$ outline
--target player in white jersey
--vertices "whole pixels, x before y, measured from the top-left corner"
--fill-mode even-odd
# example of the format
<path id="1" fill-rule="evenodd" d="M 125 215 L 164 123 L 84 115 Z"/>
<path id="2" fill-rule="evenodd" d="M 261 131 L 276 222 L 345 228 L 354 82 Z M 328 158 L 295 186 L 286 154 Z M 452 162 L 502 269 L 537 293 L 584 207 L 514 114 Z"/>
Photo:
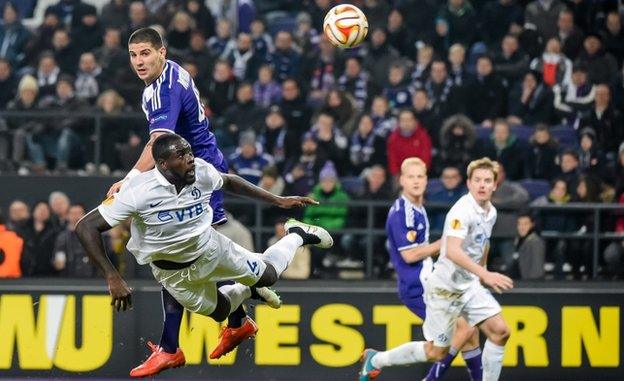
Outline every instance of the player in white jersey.
<path id="1" fill-rule="evenodd" d="M 324 248 L 332 247 L 333 241 L 328 232 L 321 228 L 291 220 L 286 223 L 287 235 L 260 255 L 244 249 L 212 228 L 212 209 L 209 204 L 212 192 L 220 189 L 270 202 L 302 206 L 318 203 L 308 197 L 280 197 L 261 189 L 235 175 L 219 173 L 212 165 L 194 156 L 187 141 L 175 134 L 164 134 L 155 139 L 152 149 L 153 156 L 156 160 L 156 168 L 141 174 L 125 183 L 118 194 L 112 196 L 78 222 L 76 231 L 84 248 L 105 276 L 116 310 L 126 310 L 131 304 L 131 290 L 105 255 L 100 234 L 132 216 L 131 239 L 127 246 L 140 264 L 150 264 L 154 276 L 180 304 L 190 311 L 208 316 L 221 322 L 245 300 L 254 297 L 262 299 L 261 288 L 272 285 L 292 260 L 298 247 L 309 244 Z M 240 283 L 217 288 L 217 281 L 234 280 Z M 276 301 L 264 300 L 269 303 Z"/>
<path id="2" fill-rule="evenodd" d="M 448 353 L 456 324 L 460 316 L 464 318 L 470 326 L 478 326 L 487 338 L 482 355 L 484 381 L 498 380 L 501 371 L 504 348 L 509 336 L 509 330 L 501 314 L 501 307 L 488 290 L 482 286 L 481 282 L 491 287 L 498 293 L 513 288 L 513 283 L 511 279 L 499 273 L 491 272 L 486 269 L 487 256 L 492 228 L 496 220 L 496 210 L 489 200 L 496 187 L 496 182 L 499 165 L 486 157 L 469 163 L 467 174 L 467 184 L 469 193 L 456 202 L 447 215 L 441 240 L 440 256 L 425 284 L 426 317 L 423 326 L 423 333 L 427 341 L 414 342 L 402 345 L 403 364 L 441 361 Z"/>

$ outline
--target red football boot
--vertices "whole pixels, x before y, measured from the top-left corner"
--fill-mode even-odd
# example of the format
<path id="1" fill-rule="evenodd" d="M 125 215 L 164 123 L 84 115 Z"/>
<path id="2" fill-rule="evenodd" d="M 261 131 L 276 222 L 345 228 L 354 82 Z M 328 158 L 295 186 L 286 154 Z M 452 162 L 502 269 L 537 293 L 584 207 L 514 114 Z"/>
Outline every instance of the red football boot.
<path id="1" fill-rule="evenodd" d="M 161 347 L 150 342 L 147 342 L 148 346 L 152 352 L 152 353 L 145 362 L 131 370 L 130 375 L 132 377 L 138 378 L 152 376 L 157 374 L 164 370 L 171 368 L 176 368 L 185 365 L 185 358 L 184 354 L 180 348 L 177 348 L 176 353 L 166 353 Z"/>
<path id="2" fill-rule="evenodd" d="M 254 337 L 258 330 L 258 326 L 256 324 L 250 317 L 246 317 L 245 321 L 240 328 L 232 328 L 228 326 L 224 327 L 223 328 L 220 334 L 220 342 L 210 355 L 210 359 L 216 359 L 230 352 L 246 339 Z"/>

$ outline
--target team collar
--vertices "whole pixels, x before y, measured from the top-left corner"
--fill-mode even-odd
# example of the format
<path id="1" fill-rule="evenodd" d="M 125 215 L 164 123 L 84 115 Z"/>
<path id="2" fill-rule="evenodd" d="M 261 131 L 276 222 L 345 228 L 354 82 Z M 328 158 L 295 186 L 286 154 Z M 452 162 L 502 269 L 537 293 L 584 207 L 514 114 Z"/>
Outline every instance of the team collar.
<path id="1" fill-rule="evenodd" d="M 467 195 L 469 200 L 469 201 L 478 213 L 485 215 L 487 217 L 489 217 L 492 212 L 493 208 L 493 206 L 489 200 L 488 203 L 489 208 L 487 211 L 482 207 L 481 207 L 473 196 L 469 191 Z"/>
<path id="2" fill-rule="evenodd" d="M 422 206 L 424 205 L 418 206 L 413 203 L 406 197 L 402 193 L 401 197 L 407 205 L 408 205 L 412 208 L 416 210 L 420 210 L 424 207 Z"/>
<path id="3" fill-rule="evenodd" d="M 157 168 L 154 168 L 153 170 L 155 174 L 155 176 L 157 180 L 162 186 L 168 187 L 175 186 L 169 182 L 160 172 Z"/>

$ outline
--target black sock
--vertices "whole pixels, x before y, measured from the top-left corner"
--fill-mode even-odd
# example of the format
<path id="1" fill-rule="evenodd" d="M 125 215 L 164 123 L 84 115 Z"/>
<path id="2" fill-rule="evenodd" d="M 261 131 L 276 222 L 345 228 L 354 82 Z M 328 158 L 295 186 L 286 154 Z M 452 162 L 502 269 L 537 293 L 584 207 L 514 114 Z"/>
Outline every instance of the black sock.
<path id="1" fill-rule="evenodd" d="M 288 233 L 293 233 L 299 235 L 303 240 L 303 245 L 317 244 L 321 242 L 319 237 L 316 236 L 312 234 L 307 233 L 300 227 L 298 226 L 294 226 L 296 227 L 291 227 L 288 231 Z"/>
<path id="2" fill-rule="evenodd" d="M 240 328 L 242 325 L 247 315 L 243 305 L 240 305 L 239 307 L 228 316 L 228 326 L 232 328 Z"/>
<path id="3" fill-rule="evenodd" d="M 160 345 L 166 353 L 175 353 L 179 345 L 179 331 L 184 309 L 182 305 L 178 303 L 178 301 L 173 298 L 165 288 L 162 288 L 161 292 L 163 308 L 165 313 L 163 328 Z"/>

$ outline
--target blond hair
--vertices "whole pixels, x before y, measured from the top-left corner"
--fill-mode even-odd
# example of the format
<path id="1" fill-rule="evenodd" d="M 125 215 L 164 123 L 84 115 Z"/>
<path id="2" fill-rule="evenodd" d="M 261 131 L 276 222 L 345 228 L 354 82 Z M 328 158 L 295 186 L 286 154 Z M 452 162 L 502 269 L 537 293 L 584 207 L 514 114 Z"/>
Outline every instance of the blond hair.
<path id="1" fill-rule="evenodd" d="M 484 156 L 483 158 L 470 162 L 467 169 L 467 178 L 470 179 L 475 170 L 480 169 L 484 169 L 489 170 L 493 173 L 495 182 L 497 181 L 499 173 L 499 166 L 498 162 L 492 160 Z"/>
<path id="2" fill-rule="evenodd" d="M 401 165 L 401 174 L 403 174 L 409 166 L 422 166 L 424 169 L 426 174 L 427 172 L 427 167 L 424 161 L 421 159 L 417 157 L 410 157 L 405 159 L 404 159 Z"/>

